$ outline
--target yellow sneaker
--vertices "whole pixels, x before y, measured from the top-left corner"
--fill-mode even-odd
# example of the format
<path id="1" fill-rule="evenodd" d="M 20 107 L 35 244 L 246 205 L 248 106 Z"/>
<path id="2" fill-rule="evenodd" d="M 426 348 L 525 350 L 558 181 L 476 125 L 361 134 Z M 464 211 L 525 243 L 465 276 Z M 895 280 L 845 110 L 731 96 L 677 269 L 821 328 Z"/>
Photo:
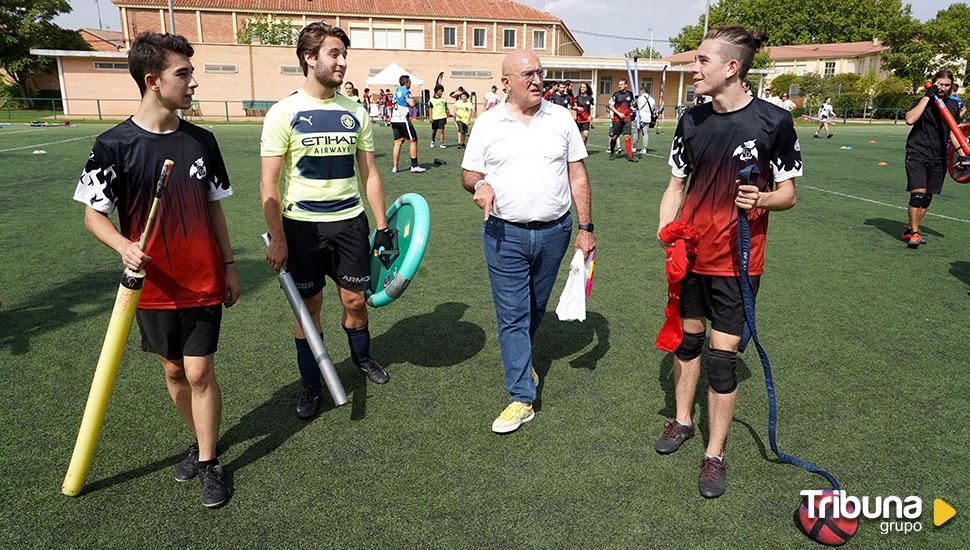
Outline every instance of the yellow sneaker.
<path id="1" fill-rule="evenodd" d="M 533 419 L 534 413 L 532 405 L 521 402 L 515 401 L 507 406 L 502 412 L 493 422 L 492 427 L 492 431 L 496 433 L 508 433 L 516 430 L 520 425 Z"/>

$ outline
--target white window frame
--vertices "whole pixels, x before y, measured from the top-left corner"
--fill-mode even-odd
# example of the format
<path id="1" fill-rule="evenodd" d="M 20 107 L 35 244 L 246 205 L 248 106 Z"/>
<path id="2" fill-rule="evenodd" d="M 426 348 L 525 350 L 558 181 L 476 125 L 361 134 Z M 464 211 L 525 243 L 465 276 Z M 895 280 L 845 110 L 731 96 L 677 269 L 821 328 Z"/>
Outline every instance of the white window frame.
<path id="1" fill-rule="evenodd" d="M 442 43 L 442 47 L 457 47 L 457 26 L 443 26 Z M 453 38 L 452 43 L 449 44 L 447 39 L 449 30 L 451 30 L 453 34 Z"/>
<path id="2" fill-rule="evenodd" d="M 599 80 L 599 95 L 611 95 L 613 92 L 613 87 L 612 76 L 608 75 L 604 76 L 601 76 Z M 604 86 L 605 88 L 606 91 L 604 91 Z"/>
<path id="3" fill-rule="evenodd" d="M 546 30 L 533 30 L 533 49 L 544 50 L 546 49 L 546 39 L 545 41 L 546 34 Z M 542 44 L 541 46 L 536 46 L 536 42 L 537 42 L 536 38 L 541 36 L 541 40 Z"/>
<path id="4" fill-rule="evenodd" d="M 823 76 L 834 76 L 836 69 L 836 62 L 832 61 L 825 61 L 823 67 Z M 831 67 L 831 72 L 830 70 Z"/>
<path id="5" fill-rule="evenodd" d="M 692 83 L 685 86 L 685 93 L 684 97 L 685 105 L 689 105 L 695 102 L 696 96 L 695 91 L 695 87 Z"/>
<path id="6" fill-rule="evenodd" d="M 473 48 L 481 48 L 483 49 L 488 47 L 487 32 L 487 27 L 473 27 Z M 476 41 L 476 36 L 475 36 L 478 31 L 482 31 L 482 42 L 480 46 Z"/>
<path id="7" fill-rule="evenodd" d="M 503 49 L 515 49 L 517 42 L 517 29 L 509 29 L 505 28 L 507 29 L 503 29 Z M 509 46 L 507 41 L 508 33 L 511 33 L 513 44 Z"/>

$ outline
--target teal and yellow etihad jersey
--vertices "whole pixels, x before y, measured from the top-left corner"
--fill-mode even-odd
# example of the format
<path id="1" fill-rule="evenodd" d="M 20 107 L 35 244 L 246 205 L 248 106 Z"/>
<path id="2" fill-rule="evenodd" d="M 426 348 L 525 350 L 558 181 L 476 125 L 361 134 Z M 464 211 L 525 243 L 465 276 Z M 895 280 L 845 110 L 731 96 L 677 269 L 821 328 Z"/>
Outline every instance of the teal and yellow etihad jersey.
<path id="1" fill-rule="evenodd" d="M 357 150 L 374 151 L 373 137 L 369 117 L 362 105 L 339 94 L 325 100 L 314 98 L 301 89 L 273 105 L 266 115 L 262 129 L 260 155 L 264 157 L 283 156 L 281 176 L 284 188 L 282 199 L 282 215 L 293 220 L 327 222 L 353 218 L 363 212 L 358 182 Z"/>

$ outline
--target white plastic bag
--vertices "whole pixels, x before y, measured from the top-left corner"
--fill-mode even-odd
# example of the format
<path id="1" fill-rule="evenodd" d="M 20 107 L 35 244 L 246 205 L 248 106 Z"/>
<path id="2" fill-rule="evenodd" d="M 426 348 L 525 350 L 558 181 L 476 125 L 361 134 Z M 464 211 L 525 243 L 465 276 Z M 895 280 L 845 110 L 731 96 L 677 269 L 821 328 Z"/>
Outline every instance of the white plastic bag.
<path id="1" fill-rule="evenodd" d="M 556 314 L 561 321 L 577 320 L 583 322 L 586 318 L 586 281 L 591 261 L 585 261 L 582 250 L 577 249 L 570 263 L 569 274 L 564 288 L 556 308 Z"/>

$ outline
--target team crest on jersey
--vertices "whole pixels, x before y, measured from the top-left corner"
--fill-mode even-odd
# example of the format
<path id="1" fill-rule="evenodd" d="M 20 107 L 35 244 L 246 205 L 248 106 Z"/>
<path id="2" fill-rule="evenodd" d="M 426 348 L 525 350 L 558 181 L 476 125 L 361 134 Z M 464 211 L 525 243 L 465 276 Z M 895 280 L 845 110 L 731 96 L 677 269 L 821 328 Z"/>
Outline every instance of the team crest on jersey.
<path id="1" fill-rule="evenodd" d="M 747 161 L 758 158 L 758 152 L 755 145 L 756 139 L 746 141 L 734 150 L 733 155 L 742 161 Z"/>
<path id="2" fill-rule="evenodd" d="M 190 177 L 194 177 L 199 180 L 205 179 L 207 172 L 204 160 L 201 156 L 200 158 L 196 160 L 190 168 L 190 172 L 189 173 Z"/>
<path id="3" fill-rule="evenodd" d="M 354 117 L 349 114 L 345 114 L 340 117 L 340 122 L 346 129 L 351 130 L 355 127 L 356 123 Z"/>

